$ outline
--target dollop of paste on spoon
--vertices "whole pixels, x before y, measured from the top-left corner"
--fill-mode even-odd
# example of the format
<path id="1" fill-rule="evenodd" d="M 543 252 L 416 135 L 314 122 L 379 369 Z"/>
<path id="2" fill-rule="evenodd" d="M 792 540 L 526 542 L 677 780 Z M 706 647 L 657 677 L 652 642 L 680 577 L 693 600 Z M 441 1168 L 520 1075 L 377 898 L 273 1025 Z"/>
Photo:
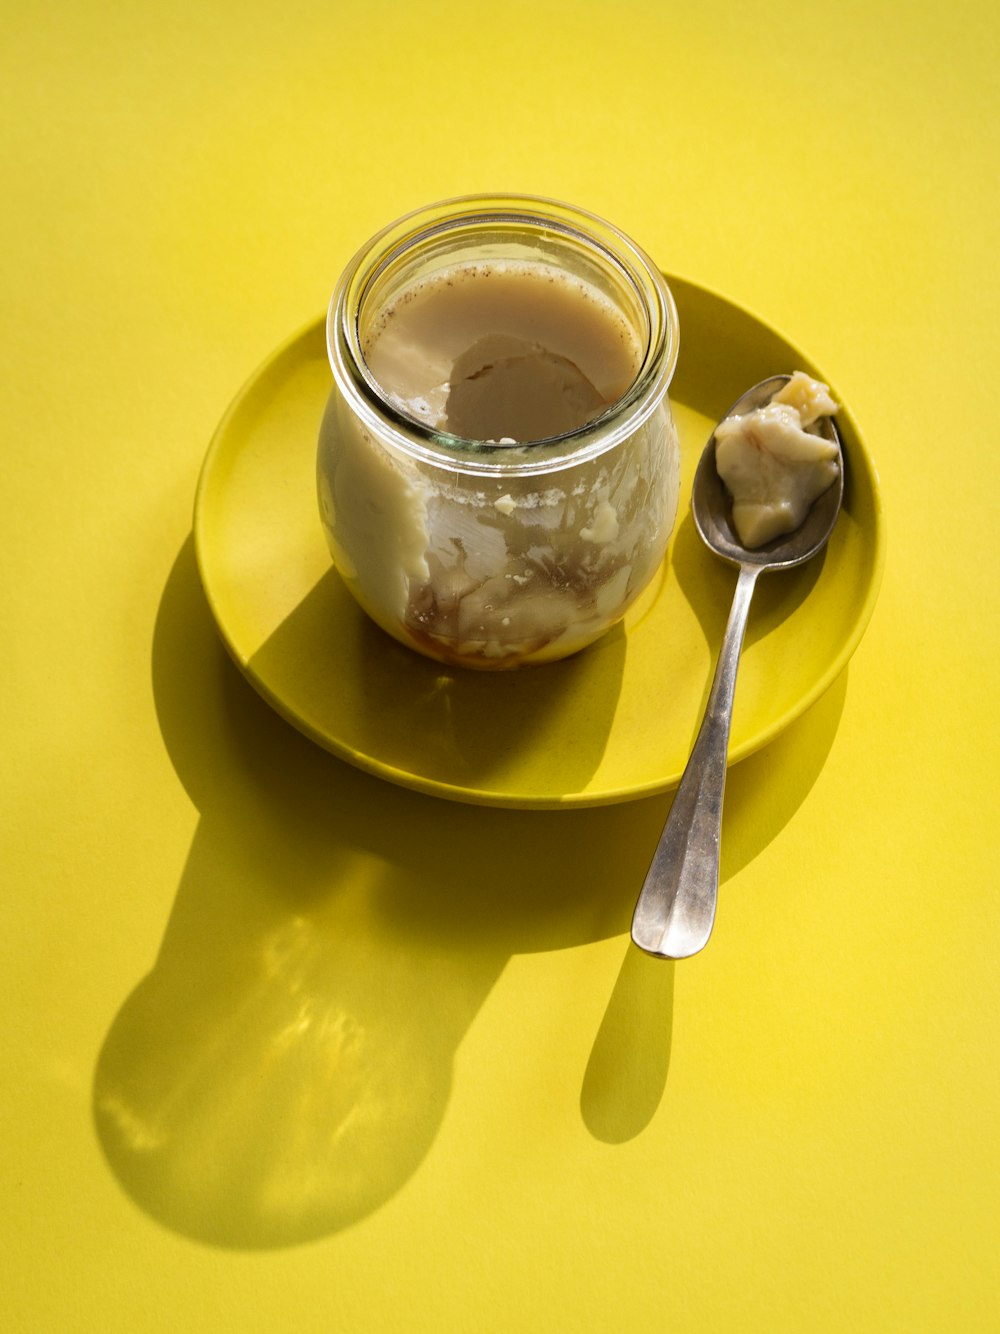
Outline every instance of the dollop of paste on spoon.
<path id="1" fill-rule="evenodd" d="M 815 500 L 835 482 L 839 466 L 837 446 L 820 433 L 819 422 L 839 410 L 827 386 L 797 370 L 767 404 L 746 414 L 725 418 L 716 429 L 716 468 L 731 497 L 734 528 L 743 546 L 753 550 L 800 527 Z"/>

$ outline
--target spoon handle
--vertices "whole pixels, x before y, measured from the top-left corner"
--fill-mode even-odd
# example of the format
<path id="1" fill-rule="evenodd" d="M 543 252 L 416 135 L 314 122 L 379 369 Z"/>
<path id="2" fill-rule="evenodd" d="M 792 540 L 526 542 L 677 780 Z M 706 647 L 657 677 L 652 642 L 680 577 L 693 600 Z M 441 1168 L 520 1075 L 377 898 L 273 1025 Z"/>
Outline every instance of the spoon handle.
<path id="1" fill-rule="evenodd" d="M 631 932 L 634 943 L 646 952 L 675 960 L 693 955 L 705 946 L 713 928 L 718 888 L 720 841 L 728 743 L 737 671 L 752 596 L 760 566 L 742 565 L 705 714 L 635 908 Z"/>

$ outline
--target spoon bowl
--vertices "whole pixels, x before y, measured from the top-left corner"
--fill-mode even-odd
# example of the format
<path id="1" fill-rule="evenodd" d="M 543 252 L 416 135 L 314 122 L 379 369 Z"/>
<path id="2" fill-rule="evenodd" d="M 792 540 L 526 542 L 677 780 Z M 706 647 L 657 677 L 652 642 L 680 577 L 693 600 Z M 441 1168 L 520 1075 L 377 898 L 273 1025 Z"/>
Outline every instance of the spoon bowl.
<path id="1" fill-rule="evenodd" d="M 720 842 L 728 743 L 738 664 L 754 587 L 761 572 L 792 569 L 818 554 L 825 546 L 840 513 L 844 487 L 844 455 L 837 427 L 829 416 L 818 422 L 823 435 L 838 448 L 836 480 L 816 499 L 799 528 L 755 549 L 744 547 L 733 527 L 731 500 L 716 468 L 716 434 L 713 430 L 697 468 L 692 493 L 692 513 L 699 535 L 714 553 L 740 569 L 735 594 L 703 722 L 638 899 L 632 923 L 632 941 L 644 951 L 668 959 L 688 957 L 703 948 L 712 932 L 717 902 Z M 740 397 L 726 416 L 743 415 L 765 405 L 791 376 L 781 374 L 762 381 Z"/>
<path id="2" fill-rule="evenodd" d="M 716 468 L 714 431 L 701 457 L 693 483 L 692 512 L 696 527 L 705 544 L 723 559 L 737 566 L 749 564 L 764 570 L 789 569 L 817 555 L 829 538 L 841 509 L 844 485 L 843 449 L 833 418 L 823 416 L 818 423 L 824 437 L 836 446 L 838 453 L 837 475 L 833 484 L 816 499 L 802 524 L 796 529 L 758 548 L 748 549 L 740 541 L 732 525 L 730 498 Z M 726 416 L 743 415 L 765 405 L 790 377 L 786 375 L 777 375 L 761 382 L 745 393 L 730 409 Z"/>

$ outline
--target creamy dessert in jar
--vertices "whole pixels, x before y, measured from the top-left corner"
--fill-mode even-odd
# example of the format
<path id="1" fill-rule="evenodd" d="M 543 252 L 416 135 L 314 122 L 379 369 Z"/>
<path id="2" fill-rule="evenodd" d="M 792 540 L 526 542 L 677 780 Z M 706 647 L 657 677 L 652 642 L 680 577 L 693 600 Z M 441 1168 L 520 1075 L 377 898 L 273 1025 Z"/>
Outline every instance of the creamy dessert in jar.
<path id="1" fill-rule="evenodd" d="M 677 345 L 676 314 L 662 278 L 636 247 L 601 221 L 545 200 L 459 200 L 401 221 L 363 250 L 343 277 L 331 309 L 328 337 L 336 383 L 321 427 L 318 458 L 320 509 L 331 552 L 347 587 L 374 620 L 403 643 L 447 663 L 494 669 L 559 659 L 593 641 L 619 620 L 660 566 L 676 513 L 679 474 L 678 445 L 666 393 Z"/>
<path id="2" fill-rule="evenodd" d="M 753 550 L 800 527 L 814 502 L 835 482 L 840 458 L 836 444 L 821 433 L 819 423 L 839 410 L 826 385 L 797 370 L 765 405 L 745 414 L 727 417 L 715 430 L 717 471 L 732 500 L 733 525 L 743 546 Z"/>

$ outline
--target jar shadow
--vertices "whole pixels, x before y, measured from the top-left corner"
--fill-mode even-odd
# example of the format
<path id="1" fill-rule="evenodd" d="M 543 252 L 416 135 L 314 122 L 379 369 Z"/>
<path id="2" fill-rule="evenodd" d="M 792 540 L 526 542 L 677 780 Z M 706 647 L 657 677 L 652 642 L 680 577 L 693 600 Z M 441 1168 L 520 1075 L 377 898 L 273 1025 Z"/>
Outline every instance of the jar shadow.
<path id="1" fill-rule="evenodd" d="M 450 1098 L 456 1052 L 512 954 L 574 947 L 623 934 L 665 813 L 662 797 L 594 810 L 540 813 L 448 804 L 374 779 L 336 760 L 283 722 L 248 685 L 225 655 L 200 588 L 190 541 L 181 551 L 163 593 L 153 643 L 153 695 L 167 752 L 200 816 L 156 958 L 120 1006 L 94 1068 L 93 1113 L 98 1139 L 113 1173 L 135 1204 L 164 1226 L 206 1245 L 249 1250 L 293 1246 L 337 1233 L 372 1215 L 411 1178 L 434 1143 Z M 597 1134 L 620 1141 L 649 1121 L 664 1088 L 665 976 L 648 975 L 630 957 L 624 995 L 609 1007 L 585 1083 L 585 1120 Z M 770 806 L 761 821 L 752 817 L 752 791 L 734 781 L 737 857 L 750 857 L 774 835 L 787 810 Z M 626 1081 L 608 1063 L 614 1036 L 627 1027 L 634 1068 Z M 645 1006 L 649 1025 L 628 1025 L 626 1002 Z M 815 725 L 804 734 L 807 747 L 820 734 Z"/>
<path id="2" fill-rule="evenodd" d="M 163 1225 L 206 1244 L 247 1250 L 294 1245 L 336 1232 L 372 1214 L 407 1181 L 432 1145 L 449 1099 L 456 1049 L 513 952 L 571 947 L 616 932 L 657 814 L 649 802 L 606 811 L 542 814 L 447 803 L 377 780 L 335 759 L 282 721 L 249 686 L 225 654 L 202 593 L 190 541 L 178 556 L 161 600 L 153 644 L 153 692 L 161 731 L 172 762 L 200 816 L 156 960 L 121 1006 L 94 1069 L 93 1106 L 96 1130 L 108 1163 L 131 1199 Z"/>
<path id="3" fill-rule="evenodd" d="M 296 721 L 321 739 L 330 735 L 331 692 L 337 693 L 335 739 L 345 754 L 361 757 L 361 764 L 421 788 L 427 783 L 446 789 L 516 793 L 523 780 L 525 794 L 581 792 L 598 768 L 607 743 L 624 672 L 626 638 L 620 624 L 583 652 L 551 664 L 498 672 L 449 667 L 406 648 L 375 625 L 358 607 L 335 570 L 330 569 L 250 659 L 250 674 L 267 683 L 277 699 L 296 699 Z M 582 693 L 593 704 L 584 728 L 574 724 L 573 700 Z"/>

